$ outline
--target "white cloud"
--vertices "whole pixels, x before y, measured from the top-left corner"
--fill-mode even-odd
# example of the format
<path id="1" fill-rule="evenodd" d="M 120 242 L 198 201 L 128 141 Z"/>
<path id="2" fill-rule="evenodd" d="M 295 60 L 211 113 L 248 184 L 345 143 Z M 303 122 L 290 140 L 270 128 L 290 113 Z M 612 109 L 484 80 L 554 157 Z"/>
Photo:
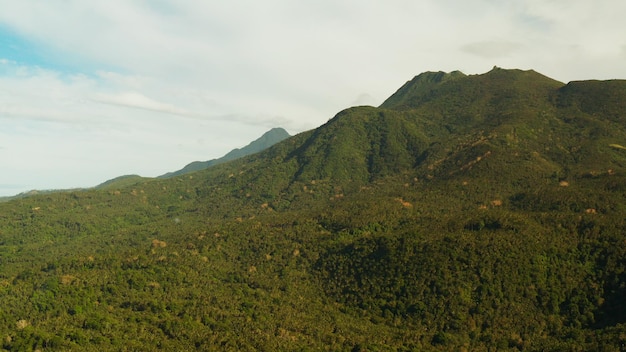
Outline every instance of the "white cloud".
<path id="1" fill-rule="evenodd" d="M 514 42 L 506 41 L 500 41 L 493 40 L 489 41 L 484 41 L 472 43 L 466 45 L 462 47 L 462 50 L 475 55 L 489 59 L 499 58 L 504 56 L 508 56 L 513 53 L 521 49 L 523 47 L 519 44 Z"/>
<path id="2" fill-rule="evenodd" d="M 367 105 L 372 106 L 379 105 L 383 102 L 378 102 L 374 97 L 367 93 L 362 93 L 353 101 L 351 105 L 354 106 L 358 106 Z"/>
<path id="3" fill-rule="evenodd" d="M 145 109 L 157 112 L 167 113 L 179 115 L 190 115 L 191 113 L 186 110 L 167 103 L 157 101 L 137 92 L 120 92 L 122 93 L 110 94 L 99 94 L 93 98 L 94 100 L 102 103 L 109 104 L 118 105 L 126 107 Z"/>

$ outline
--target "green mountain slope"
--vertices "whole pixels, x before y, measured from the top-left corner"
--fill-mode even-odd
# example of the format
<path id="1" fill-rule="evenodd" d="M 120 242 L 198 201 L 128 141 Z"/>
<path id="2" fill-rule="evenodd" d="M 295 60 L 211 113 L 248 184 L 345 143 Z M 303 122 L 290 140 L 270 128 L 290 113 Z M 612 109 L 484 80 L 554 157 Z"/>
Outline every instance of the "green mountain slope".
<path id="1" fill-rule="evenodd" d="M 429 73 L 417 76 L 379 107 L 359 107 L 343 110 L 323 126 L 285 140 L 264 151 L 187 175 L 113 185 L 104 189 L 41 195 L 0 204 L 0 331 L 5 349 L 84 350 L 411 350 L 439 351 L 458 350 L 619 350 L 626 341 L 626 241 L 626 132 L 623 127 L 626 81 L 559 83 L 535 72 L 495 69 L 483 75 Z"/>
<path id="2" fill-rule="evenodd" d="M 125 176 L 120 176 L 104 182 L 95 187 L 97 189 L 115 189 L 121 187 L 126 187 L 146 181 L 149 178 L 145 178 L 138 175 L 123 175 Z"/>
<path id="3" fill-rule="evenodd" d="M 283 128 L 273 128 L 254 141 L 244 147 L 232 150 L 221 158 L 209 160 L 210 161 L 196 161 L 186 165 L 183 169 L 176 171 L 167 173 L 163 175 L 159 176 L 159 178 L 165 178 L 182 175 L 188 173 L 200 170 L 248 155 L 254 154 L 266 149 L 275 144 L 291 136 Z"/>

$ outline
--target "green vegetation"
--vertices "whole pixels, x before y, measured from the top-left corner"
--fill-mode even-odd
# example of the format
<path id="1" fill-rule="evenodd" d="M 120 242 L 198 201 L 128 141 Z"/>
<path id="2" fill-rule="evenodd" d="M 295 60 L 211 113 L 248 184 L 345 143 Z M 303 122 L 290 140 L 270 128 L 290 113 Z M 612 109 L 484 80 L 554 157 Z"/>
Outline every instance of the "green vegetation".
<path id="1" fill-rule="evenodd" d="M 2 348 L 9 350 L 262 350 L 535 351 L 619 351 L 626 342 L 626 155 L 620 146 L 626 139 L 626 81 L 576 82 L 564 85 L 531 71 L 495 69 L 481 76 L 426 74 L 415 77 L 379 108 L 359 107 L 344 110 L 320 128 L 294 136 L 260 153 L 200 171 L 165 179 L 124 178 L 98 189 L 44 194 L 0 203 L 0 336 Z"/>

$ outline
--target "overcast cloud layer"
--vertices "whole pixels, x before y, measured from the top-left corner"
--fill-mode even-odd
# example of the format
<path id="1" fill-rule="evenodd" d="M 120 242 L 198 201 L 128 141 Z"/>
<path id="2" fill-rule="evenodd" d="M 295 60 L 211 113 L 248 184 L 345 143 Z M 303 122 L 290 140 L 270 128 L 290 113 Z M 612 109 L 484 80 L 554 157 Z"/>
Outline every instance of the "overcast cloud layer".
<path id="1" fill-rule="evenodd" d="M 626 20 L 626 2 L 609 0 L 482 0 L 298 1 L 276 0 L 255 1 L 133 0 L 70 0 L 64 1 L 0 0 L 0 188 L 0 197 L 28 190 L 93 186 L 108 179 L 125 174 L 155 176 L 178 169 L 191 161 L 212 159 L 248 143 L 273 127 L 283 127 L 293 134 L 320 126 L 341 109 L 354 105 L 378 105 L 406 81 L 423 71 L 460 70 L 467 74 L 485 73 L 495 65 L 507 68 L 533 69 L 558 80 L 626 78 Z"/>

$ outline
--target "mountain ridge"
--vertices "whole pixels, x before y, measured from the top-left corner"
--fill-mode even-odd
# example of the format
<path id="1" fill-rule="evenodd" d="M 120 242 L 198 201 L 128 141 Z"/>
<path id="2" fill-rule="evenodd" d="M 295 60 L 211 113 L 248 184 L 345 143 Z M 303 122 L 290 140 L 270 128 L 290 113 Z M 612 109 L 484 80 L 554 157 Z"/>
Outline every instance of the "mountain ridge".
<path id="1" fill-rule="evenodd" d="M 261 136 L 244 147 L 240 148 L 236 148 L 221 157 L 207 161 L 195 161 L 186 165 L 186 166 L 179 170 L 171 172 L 158 176 L 158 178 L 166 178 L 183 175 L 184 174 L 200 170 L 232 160 L 245 156 L 259 152 L 285 139 L 290 137 L 289 133 L 282 128 L 273 128 Z"/>
<path id="2" fill-rule="evenodd" d="M 157 176 L 157 178 L 169 178 L 205 169 L 209 167 L 259 152 L 291 136 L 282 127 L 273 128 L 266 132 L 261 136 L 244 147 L 233 149 L 222 157 L 203 162 L 197 161 L 188 164 L 182 169 Z M 135 184 L 152 179 L 149 177 L 144 177 L 135 174 L 119 176 L 101 183 L 93 187 L 95 189 L 108 189 L 121 187 Z M 69 192 L 89 189 L 87 188 L 75 188 L 71 189 L 32 190 L 12 196 L 8 196 L 0 197 L 0 202 L 5 202 L 16 199 L 33 196 L 34 195 L 61 192 Z"/>

